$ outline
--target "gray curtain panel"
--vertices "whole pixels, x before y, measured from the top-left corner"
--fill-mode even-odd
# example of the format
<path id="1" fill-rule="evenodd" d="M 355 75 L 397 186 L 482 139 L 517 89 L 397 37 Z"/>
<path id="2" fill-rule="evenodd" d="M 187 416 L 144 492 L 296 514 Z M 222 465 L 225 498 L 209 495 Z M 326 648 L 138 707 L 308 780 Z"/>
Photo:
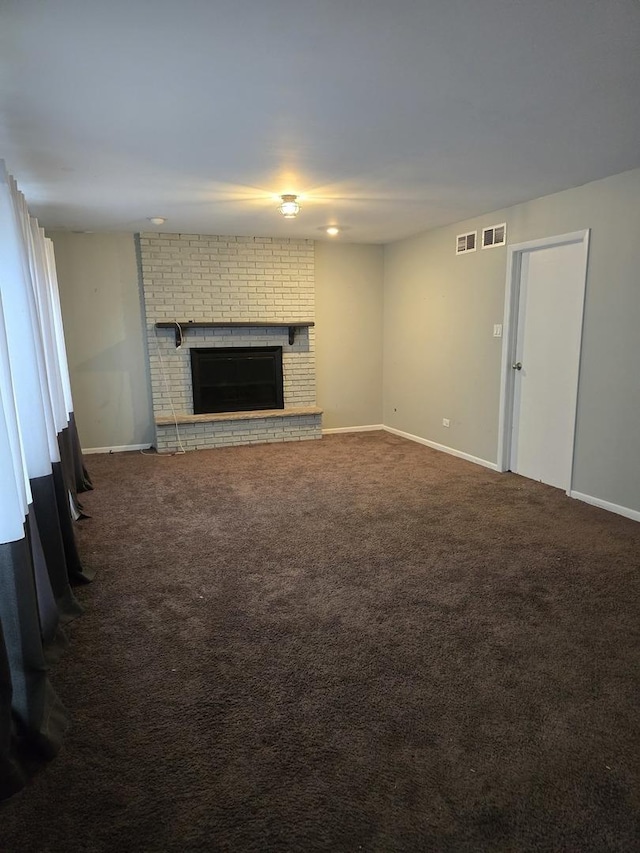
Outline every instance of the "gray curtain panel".
<path id="1" fill-rule="evenodd" d="M 11 680 L 13 716 L 16 721 L 18 734 L 27 744 L 44 758 L 51 758 L 59 751 L 63 736 L 70 724 L 69 715 L 50 684 L 40 621 L 37 588 L 29 536 L 26 532 L 25 539 L 0 545 L 0 619 Z M 6 729 L 1 736 L 6 740 Z"/>
<path id="2" fill-rule="evenodd" d="M 18 792 L 24 785 L 25 780 L 15 758 L 16 742 L 12 712 L 12 685 L 2 626 L 0 621 L 0 800 L 7 798 Z M 4 547 L 0 545 L 0 549 Z"/>
<path id="3" fill-rule="evenodd" d="M 74 474 L 76 491 L 79 493 L 93 489 L 93 485 L 90 476 L 84 463 L 74 412 L 71 412 L 69 416 L 69 423 L 67 431 L 71 448 L 71 457 L 73 461 Z"/>
<path id="4" fill-rule="evenodd" d="M 67 487 L 61 461 L 52 464 L 52 474 L 57 506 L 58 518 L 63 544 L 68 576 L 70 583 L 75 584 L 89 583 L 93 578 L 93 573 L 84 569 L 78 553 L 73 527 L 69 497 L 69 491 Z"/>
<path id="5" fill-rule="evenodd" d="M 53 473 L 45 477 L 35 478 L 30 481 L 33 499 L 33 505 L 42 554 L 42 560 L 34 560 L 39 565 L 42 561 L 46 569 L 60 619 L 64 624 L 81 614 L 83 610 L 72 592 L 67 564 Z M 33 551 L 37 555 L 37 548 Z"/>
<path id="6" fill-rule="evenodd" d="M 83 612 L 73 593 L 69 582 L 89 582 L 89 576 L 83 569 L 76 547 L 67 490 L 64 481 L 61 465 L 57 462 L 51 475 L 30 480 L 33 501 L 26 519 L 23 539 L 0 546 L 0 800 L 10 796 L 23 786 L 23 774 L 16 756 L 16 743 L 31 756 L 30 767 L 34 756 L 47 760 L 56 755 L 70 722 L 69 715 L 57 696 L 48 678 L 49 665 L 58 660 L 68 643 L 61 626 Z"/>
<path id="7" fill-rule="evenodd" d="M 65 481 L 69 490 L 80 508 L 81 504 L 77 499 L 77 494 L 94 489 L 84 462 L 81 447 L 77 430 L 74 413 L 70 412 L 68 426 L 58 434 L 58 442 Z"/>

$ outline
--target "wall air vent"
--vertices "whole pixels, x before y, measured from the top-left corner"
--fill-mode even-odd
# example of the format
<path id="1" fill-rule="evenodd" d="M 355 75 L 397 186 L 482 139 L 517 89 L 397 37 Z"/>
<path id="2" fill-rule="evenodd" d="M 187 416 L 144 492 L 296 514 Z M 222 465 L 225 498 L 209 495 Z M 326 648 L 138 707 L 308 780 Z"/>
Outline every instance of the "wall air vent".
<path id="1" fill-rule="evenodd" d="M 506 244 L 506 223 L 501 223 L 501 224 L 482 229 L 482 249 L 507 245 Z"/>
<path id="2" fill-rule="evenodd" d="M 476 251 L 477 241 L 477 231 L 475 231 L 456 236 L 456 255 L 459 255 Z"/>

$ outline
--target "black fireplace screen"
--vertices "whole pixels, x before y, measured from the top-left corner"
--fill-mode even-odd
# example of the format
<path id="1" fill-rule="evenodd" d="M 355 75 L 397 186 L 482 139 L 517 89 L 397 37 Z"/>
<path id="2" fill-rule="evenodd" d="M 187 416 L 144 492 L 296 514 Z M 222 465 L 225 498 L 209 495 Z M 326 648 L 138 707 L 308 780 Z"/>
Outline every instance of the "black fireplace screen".
<path id="1" fill-rule="evenodd" d="M 229 348 L 191 348 L 191 359 L 194 414 L 275 409 L 283 409 L 282 347 L 233 347 Z"/>

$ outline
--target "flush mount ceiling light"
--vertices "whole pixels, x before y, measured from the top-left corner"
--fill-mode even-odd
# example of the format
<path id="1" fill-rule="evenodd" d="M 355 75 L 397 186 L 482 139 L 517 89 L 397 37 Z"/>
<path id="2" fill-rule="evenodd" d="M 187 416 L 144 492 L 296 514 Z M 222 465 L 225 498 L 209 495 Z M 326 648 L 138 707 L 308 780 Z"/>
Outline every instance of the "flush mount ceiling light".
<path id="1" fill-rule="evenodd" d="M 332 225 L 333 226 L 328 226 L 325 230 L 328 235 L 331 236 L 335 236 L 339 234 L 340 233 L 340 229 L 336 226 Z"/>
<path id="2" fill-rule="evenodd" d="M 150 217 L 148 221 L 155 225 L 161 225 L 165 223 L 166 222 L 166 218 L 162 217 Z"/>
<path id="3" fill-rule="evenodd" d="M 297 201 L 297 195 L 293 194 L 283 194 L 281 197 L 281 203 L 278 208 L 279 212 L 286 218 L 295 218 L 300 210 L 300 206 Z"/>

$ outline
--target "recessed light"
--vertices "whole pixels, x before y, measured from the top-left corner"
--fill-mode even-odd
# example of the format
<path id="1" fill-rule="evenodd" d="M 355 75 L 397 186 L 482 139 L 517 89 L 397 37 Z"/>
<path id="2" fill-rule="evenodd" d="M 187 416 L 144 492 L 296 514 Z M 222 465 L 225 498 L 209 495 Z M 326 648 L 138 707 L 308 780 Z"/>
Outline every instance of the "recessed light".
<path id="1" fill-rule="evenodd" d="M 330 226 L 325 229 L 327 234 L 331 236 L 335 236 L 340 233 L 340 229 L 336 226 Z"/>
<path id="2" fill-rule="evenodd" d="M 166 218 L 162 217 L 150 217 L 148 221 L 155 225 L 162 225 L 167 221 Z"/>

